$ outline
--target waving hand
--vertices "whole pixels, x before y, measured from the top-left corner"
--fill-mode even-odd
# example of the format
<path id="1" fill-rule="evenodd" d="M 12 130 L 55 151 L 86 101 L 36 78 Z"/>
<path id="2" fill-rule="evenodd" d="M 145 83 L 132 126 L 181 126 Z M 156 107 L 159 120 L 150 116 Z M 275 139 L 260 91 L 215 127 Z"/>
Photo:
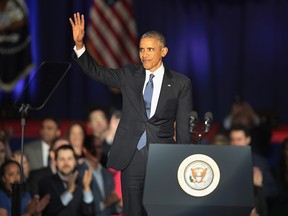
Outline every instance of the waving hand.
<path id="1" fill-rule="evenodd" d="M 85 33 L 85 24 L 84 15 L 81 15 L 81 17 L 79 12 L 76 13 L 74 13 L 74 20 L 73 22 L 72 18 L 69 18 L 70 23 L 71 23 L 73 34 L 73 39 L 75 43 L 76 47 L 76 49 L 81 49 L 83 46 L 83 41 Z"/>

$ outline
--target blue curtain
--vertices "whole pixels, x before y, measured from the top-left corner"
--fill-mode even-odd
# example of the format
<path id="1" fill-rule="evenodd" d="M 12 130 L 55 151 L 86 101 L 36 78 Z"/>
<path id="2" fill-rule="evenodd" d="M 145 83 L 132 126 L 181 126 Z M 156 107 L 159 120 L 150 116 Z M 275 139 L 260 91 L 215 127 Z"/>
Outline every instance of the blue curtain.
<path id="1" fill-rule="evenodd" d="M 278 113 L 280 117 L 281 123 L 288 123 L 288 101 L 287 97 L 288 63 L 288 4 L 287 0 L 200 0 L 147 0 L 133 2 L 135 18 L 136 18 L 139 36 L 149 30 L 156 30 L 161 32 L 166 36 L 169 52 L 164 61 L 166 66 L 190 77 L 193 85 L 193 97 L 194 109 L 199 112 L 201 119 L 208 110 L 212 112 L 216 121 L 220 122 L 229 111 L 233 101 L 237 95 L 247 101 L 257 110 Z M 63 119 L 84 119 L 90 107 L 99 105 L 121 108 L 121 96 L 113 94 L 107 87 L 92 80 L 85 76 L 71 58 L 73 44 L 70 25 L 68 20 L 77 10 L 85 14 L 87 24 L 91 0 L 51 0 L 47 1 L 31 0 L 25 0 L 30 10 L 30 29 L 31 27 L 33 57 L 37 67 L 43 61 L 47 60 L 68 61 L 72 63 L 72 67 L 70 71 L 46 105 L 41 111 L 31 112 L 31 118 L 37 118 L 46 115 L 51 115 Z M 17 93 L 9 93 L 0 92 L 1 107 L 9 105 Z M 31 88 L 31 94 L 37 90 Z M 26 79 L 22 85 L 26 84 L 28 79 Z"/>

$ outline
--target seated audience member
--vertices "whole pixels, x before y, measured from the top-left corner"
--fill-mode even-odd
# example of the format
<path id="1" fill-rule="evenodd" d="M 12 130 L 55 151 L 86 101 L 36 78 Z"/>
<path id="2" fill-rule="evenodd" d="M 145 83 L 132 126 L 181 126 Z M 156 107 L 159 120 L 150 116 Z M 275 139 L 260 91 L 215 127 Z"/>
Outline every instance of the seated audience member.
<path id="1" fill-rule="evenodd" d="M 20 165 L 17 161 L 11 160 L 6 160 L 1 167 L 1 174 L 0 205 L 0 216 L 11 216 L 12 206 L 12 184 L 20 182 Z M 26 216 L 40 215 L 41 212 L 49 202 L 49 195 L 44 196 L 40 201 L 36 198 L 31 200 L 30 194 L 23 189 L 20 193 L 21 193 L 21 215 Z M 21 187 L 24 188 L 26 187 Z"/>
<path id="2" fill-rule="evenodd" d="M 110 145 L 105 141 L 109 127 L 109 124 L 107 116 L 104 110 L 105 109 L 95 108 L 89 112 L 88 121 L 88 128 L 90 132 L 89 135 L 90 135 L 88 139 L 98 148 L 98 152 L 100 155 L 100 151 L 102 155 L 101 158 L 101 164 L 106 167 L 106 165 L 108 158 L 108 153 L 110 149 Z"/>
<path id="3" fill-rule="evenodd" d="M 108 119 L 104 109 L 96 108 L 92 108 L 88 115 L 88 127 L 90 131 L 90 134 L 94 136 L 99 138 L 102 142 L 105 138 L 105 134 L 108 128 Z"/>
<path id="4" fill-rule="evenodd" d="M 210 142 L 211 144 L 220 145 L 229 145 L 229 139 L 227 135 L 223 133 L 217 133 L 211 138 Z"/>
<path id="5" fill-rule="evenodd" d="M 100 159 L 97 153 L 97 148 L 90 142 L 86 142 L 83 149 L 85 157 L 85 161 L 79 169 L 79 175 L 81 176 L 84 170 L 89 166 L 92 170 L 93 176 L 91 184 L 91 188 L 94 198 L 94 204 L 96 211 L 95 215 L 100 216 L 109 216 L 113 213 L 118 213 L 123 210 L 117 206 L 120 201 L 120 199 L 114 190 L 115 188 L 114 184 L 114 180 L 111 174 L 107 168 L 103 167 L 99 161 Z"/>
<path id="6" fill-rule="evenodd" d="M 30 169 L 29 160 L 26 154 L 24 152 L 23 157 L 23 169 L 24 179 L 26 182 L 29 178 Z M 12 153 L 11 159 L 17 161 L 20 165 L 21 163 L 21 153 L 20 151 L 16 151 Z"/>
<path id="7" fill-rule="evenodd" d="M 69 145 L 69 141 L 65 138 L 64 137 L 61 137 L 57 138 L 52 142 L 50 151 L 49 152 L 49 166 L 45 167 L 35 170 L 31 171 L 29 175 L 28 187 L 29 191 L 32 196 L 37 195 L 38 195 L 39 191 L 38 187 L 39 182 L 41 179 L 51 175 L 56 174 L 56 169 L 55 152 L 57 149 L 58 148 L 63 145 Z"/>
<path id="8" fill-rule="evenodd" d="M 92 178 L 92 171 L 89 169 L 85 170 L 83 175 L 82 182 L 78 176 L 77 165 L 77 161 L 75 153 L 71 145 L 63 145 L 56 150 L 55 154 L 55 158 L 57 170 L 57 173 L 49 176 L 40 180 L 39 185 L 39 194 L 41 198 L 47 194 L 51 195 L 50 202 L 44 210 L 42 216 L 77 216 L 81 215 L 90 216 L 94 216 L 95 215 L 93 199 L 93 195 L 91 191 L 90 185 Z"/>
<path id="9" fill-rule="evenodd" d="M 268 215 L 267 204 L 267 200 L 272 199 L 277 195 L 277 190 L 274 179 L 270 170 L 270 167 L 266 158 L 263 157 L 252 151 L 253 176 L 254 188 L 255 195 L 256 211 L 260 216 L 264 216 Z M 249 146 L 251 142 L 251 137 L 248 129 L 241 125 L 234 125 L 230 130 L 230 135 L 229 133 L 230 141 L 230 145 L 239 146 Z"/>
<path id="10" fill-rule="evenodd" d="M 82 163 L 84 157 L 82 152 L 84 143 L 87 135 L 84 127 L 81 123 L 74 122 L 69 125 L 66 134 L 66 136 L 73 148 L 75 152 L 77 157 L 78 163 Z"/>
<path id="11" fill-rule="evenodd" d="M 271 215 L 274 216 L 281 216 L 288 215 L 288 138 L 286 138 L 282 143 L 279 162 L 276 166 L 272 168 L 272 172 L 274 176 L 279 193 L 277 197 L 273 203 L 272 211 Z"/>
<path id="12" fill-rule="evenodd" d="M 33 170 L 48 166 L 48 162 L 49 150 L 51 146 L 51 144 L 53 140 L 61 135 L 61 131 L 60 124 L 56 119 L 50 118 L 46 118 L 42 120 L 40 131 L 40 139 L 31 142 L 24 145 L 24 151 L 27 155 L 30 161 L 30 169 Z"/>
<path id="13" fill-rule="evenodd" d="M 224 119 L 223 124 L 224 129 L 228 130 L 235 125 L 244 125 L 249 131 L 252 140 L 250 144 L 251 147 L 254 152 L 263 156 L 267 158 L 270 153 L 270 140 L 272 133 L 271 128 L 267 122 L 262 119 L 266 118 L 261 118 L 255 111 L 251 105 L 247 101 L 236 100 L 232 105 L 231 110 L 228 116 Z"/>

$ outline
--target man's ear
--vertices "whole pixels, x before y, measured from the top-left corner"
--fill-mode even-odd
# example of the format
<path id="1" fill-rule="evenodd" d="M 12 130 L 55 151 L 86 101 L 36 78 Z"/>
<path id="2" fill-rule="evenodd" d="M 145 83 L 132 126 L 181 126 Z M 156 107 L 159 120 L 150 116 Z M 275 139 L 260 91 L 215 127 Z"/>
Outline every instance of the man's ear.
<path id="1" fill-rule="evenodd" d="M 168 48 L 167 47 L 163 47 L 161 51 L 161 56 L 164 57 L 166 56 L 168 52 Z"/>

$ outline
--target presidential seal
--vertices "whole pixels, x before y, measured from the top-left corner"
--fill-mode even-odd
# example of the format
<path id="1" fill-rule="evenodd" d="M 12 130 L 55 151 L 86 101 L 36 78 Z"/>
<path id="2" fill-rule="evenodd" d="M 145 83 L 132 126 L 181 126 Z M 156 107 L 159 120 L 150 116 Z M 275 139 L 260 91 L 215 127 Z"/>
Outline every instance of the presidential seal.
<path id="1" fill-rule="evenodd" d="M 178 169 L 178 174 L 177 174 L 179 186 L 188 194 L 192 196 L 199 197 L 205 196 L 213 192 L 217 187 L 220 180 L 220 172 L 219 168 L 217 164 L 213 159 L 206 155 L 202 154 L 195 154 L 190 156 L 183 160 Z"/>

